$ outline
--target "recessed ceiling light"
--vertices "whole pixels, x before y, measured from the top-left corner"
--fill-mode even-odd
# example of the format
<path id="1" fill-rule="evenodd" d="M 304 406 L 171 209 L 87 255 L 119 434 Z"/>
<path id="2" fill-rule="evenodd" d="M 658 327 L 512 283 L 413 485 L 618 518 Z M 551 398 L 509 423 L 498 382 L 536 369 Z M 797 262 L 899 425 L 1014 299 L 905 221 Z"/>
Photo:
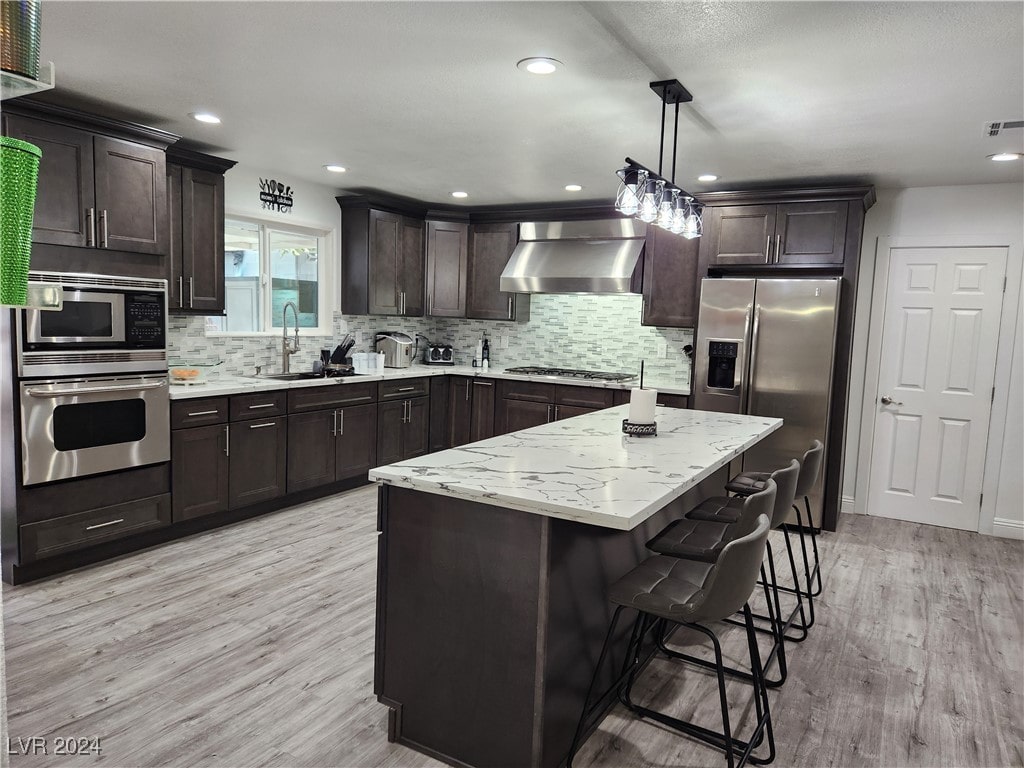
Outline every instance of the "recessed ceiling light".
<path id="1" fill-rule="evenodd" d="M 451 194 L 452 197 L 457 198 L 468 198 L 468 193 L 464 191 L 453 191 Z"/>
<path id="2" fill-rule="evenodd" d="M 710 182 L 718 180 L 718 176 L 711 174 L 703 174 L 698 177 L 698 181 L 705 182 Z"/>
<path id="3" fill-rule="evenodd" d="M 330 172 L 337 173 L 342 173 L 347 171 L 347 168 L 343 166 L 335 164 L 328 164 L 323 166 L 324 169 Z"/>
<path id="4" fill-rule="evenodd" d="M 517 68 L 534 74 L 542 75 L 554 73 L 562 63 L 555 59 L 544 57 L 531 57 L 520 60 L 517 64 Z"/>
<path id="5" fill-rule="evenodd" d="M 189 116 L 198 121 L 210 124 L 217 124 L 221 123 L 221 119 L 215 115 L 203 112 L 193 113 Z"/>
<path id="6" fill-rule="evenodd" d="M 565 186 L 565 190 L 571 192 L 577 192 L 582 191 L 583 187 L 578 184 L 570 184 Z"/>
<path id="7" fill-rule="evenodd" d="M 997 153 L 999 154 L 989 155 L 988 158 L 994 161 L 1001 162 L 1011 161 L 1021 159 L 1024 155 L 1021 153 Z"/>

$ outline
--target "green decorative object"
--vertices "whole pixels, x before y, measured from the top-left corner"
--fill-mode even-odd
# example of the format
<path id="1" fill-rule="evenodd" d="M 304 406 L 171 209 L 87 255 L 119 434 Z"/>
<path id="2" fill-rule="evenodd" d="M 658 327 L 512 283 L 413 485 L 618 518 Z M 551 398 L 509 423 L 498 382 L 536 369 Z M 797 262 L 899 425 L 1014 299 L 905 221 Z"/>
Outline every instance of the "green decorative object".
<path id="1" fill-rule="evenodd" d="M 31 253 L 31 241 L 39 162 L 42 154 L 38 146 L 16 139 L 0 136 L 0 305 L 25 305 L 27 300 L 27 282 Z"/>

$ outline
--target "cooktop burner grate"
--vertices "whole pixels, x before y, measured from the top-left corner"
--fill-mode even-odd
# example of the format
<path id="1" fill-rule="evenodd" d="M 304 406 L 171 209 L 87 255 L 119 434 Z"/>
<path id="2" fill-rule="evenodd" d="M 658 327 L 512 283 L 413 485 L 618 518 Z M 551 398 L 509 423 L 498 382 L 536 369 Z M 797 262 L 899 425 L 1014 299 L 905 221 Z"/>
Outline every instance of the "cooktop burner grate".
<path id="1" fill-rule="evenodd" d="M 554 367 L 526 366 L 506 369 L 506 373 L 531 375 L 609 381 L 613 382 L 630 380 L 636 378 L 635 374 L 616 372 L 607 372 L 560 368 Z"/>

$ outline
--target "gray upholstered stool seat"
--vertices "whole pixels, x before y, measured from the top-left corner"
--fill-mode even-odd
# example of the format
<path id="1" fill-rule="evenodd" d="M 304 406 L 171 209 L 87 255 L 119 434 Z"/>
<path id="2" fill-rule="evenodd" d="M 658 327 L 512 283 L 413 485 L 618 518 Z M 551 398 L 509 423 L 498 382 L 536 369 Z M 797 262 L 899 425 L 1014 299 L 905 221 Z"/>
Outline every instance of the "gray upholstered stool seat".
<path id="1" fill-rule="evenodd" d="M 733 523 L 738 521 L 742 515 L 743 499 L 735 497 L 711 497 L 703 501 L 684 516 L 688 519 L 728 523 Z M 766 487 L 762 484 L 761 491 Z"/>
<path id="2" fill-rule="evenodd" d="M 725 546 L 736 534 L 729 522 L 692 520 L 684 518 L 674 521 L 646 544 L 647 548 L 655 552 L 677 558 L 688 558 L 706 563 L 714 563 Z"/>
<path id="3" fill-rule="evenodd" d="M 608 599 L 615 604 L 630 607 L 671 620 L 687 621 L 692 613 L 693 599 L 703 588 L 708 575 L 712 569 L 712 564 L 660 555 L 647 559 L 613 585 L 609 592 Z"/>
<path id="4" fill-rule="evenodd" d="M 732 493 L 745 496 L 758 491 L 764 487 L 764 482 L 770 477 L 770 473 L 766 472 L 745 472 L 736 476 L 725 485 L 726 491 Z"/>

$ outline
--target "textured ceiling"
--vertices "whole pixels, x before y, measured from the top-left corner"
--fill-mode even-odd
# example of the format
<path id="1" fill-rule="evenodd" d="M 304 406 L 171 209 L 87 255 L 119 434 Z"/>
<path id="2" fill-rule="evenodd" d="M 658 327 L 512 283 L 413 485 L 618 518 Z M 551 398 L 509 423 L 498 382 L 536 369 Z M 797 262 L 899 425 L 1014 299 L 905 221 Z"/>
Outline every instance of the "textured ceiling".
<path id="1" fill-rule="evenodd" d="M 779 183 L 843 180 L 887 187 L 1006 182 L 1024 179 L 1024 163 L 990 163 L 985 155 L 1022 149 L 1022 130 L 991 140 L 982 133 L 985 121 L 1024 118 L 1024 2 L 845 2 L 353 3 L 331 2 L 43 2 L 43 57 L 57 66 L 58 97 L 91 101 L 116 114 L 179 134 L 202 147 L 261 170 L 342 188 L 372 187 L 444 203 L 455 188 L 470 192 L 467 205 L 605 198 L 615 193 L 614 171 L 627 155 L 656 168 L 661 101 L 647 88 L 651 80 L 678 78 L 695 96 L 681 111 L 677 182 L 693 192 Z M 564 69 L 548 77 L 526 75 L 514 63 L 527 56 L 551 56 L 564 62 Z M 221 126 L 201 125 L 187 116 L 205 108 L 223 117 Z M 321 166 L 332 161 L 351 168 L 343 177 L 327 174 Z M 717 173 L 720 181 L 703 185 L 694 179 L 703 172 Z M 562 189 L 570 182 L 585 186 L 575 197 Z"/>

